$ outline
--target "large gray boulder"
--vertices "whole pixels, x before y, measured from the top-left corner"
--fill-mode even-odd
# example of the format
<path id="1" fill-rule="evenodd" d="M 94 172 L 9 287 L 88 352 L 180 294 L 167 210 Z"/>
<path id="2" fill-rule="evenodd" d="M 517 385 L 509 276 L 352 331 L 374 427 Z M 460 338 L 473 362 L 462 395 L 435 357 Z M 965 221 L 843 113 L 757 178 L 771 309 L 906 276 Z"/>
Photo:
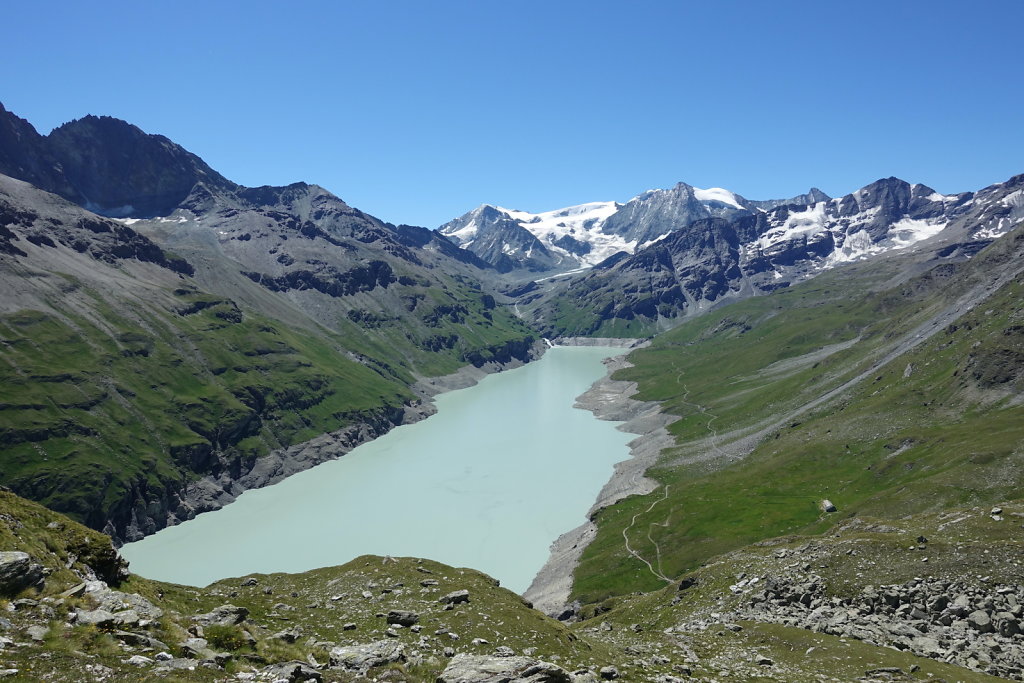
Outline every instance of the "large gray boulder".
<path id="1" fill-rule="evenodd" d="M 34 563 L 28 554 L 20 551 L 0 551 L 0 594 L 11 596 L 28 587 L 41 584 L 43 579 L 43 569 L 41 565 Z"/>
<path id="2" fill-rule="evenodd" d="M 163 611 L 141 595 L 133 593 L 127 593 L 110 589 L 104 582 L 94 582 L 86 585 L 85 593 L 97 602 L 100 609 L 117 614 L 129 610 L 134 612 L 140 620 L 147 620 L 151 621 L 159 619 L 163 616 Z M 75 587 L 73 591 L 78 592 L 81 588 Z"/>
<path id="3" fill-rule="evenodd" d="M 970 627 L 982 633 L 989 633 L 995 630 L 989 613 L 983 610 L 977 610 L 968 615 L 967 622 Z"/>
<path id="4" fill-rule="evenodd" d="M 90 625 L 105 629 L 109 629 L 113 628 L 117 625 L 114 615 L 108 611 L 103 609 L 89 610 L 83 610 L 79 609 L 75 611 L 77 625 Z"/>
<path id="5" fill-rule="evenodd" d="M 464 589 L 451 592 L 439 598 L 438 602 L 445 604 L 453 604 L 451 605 L 470 602 L 470 596 L 469 591 Z"/>
<path id="6" fill-rule="evenodd" d="M 386 618 L 387 623 L 394 625 L 396 624 L 405 627 L 410 627 L 416 624 L 419 620 L 419 614 L 411 611 L 401 610 L 391 610 L 388 614 Z"/>
<path id="7" fill-rule="evenodd" d="M 570 683 L 571 679 L 570 674 L 557 665 L 521 656 L 499 657 L 461 653 L 455 656 L 437 679 L 437 683 Z"/>
<path id="8" fill-rule="evenodd" d="M 330 667 L 365 672 L 371 668 L 391 663 L 404 662 L 406 658 L 403 645 L 399 642 L 391 641 L 378 641 L 368 644 L 334 647 L 330 652 Z"/>
<path id="9" fill-rule="evenodd" d="M 249 613 L 247 608 L 226 604 L 216 608 L 209 613 L 193 616 L 192 620 L 204 626 L 216 625 L 221 626 L 230 626 L 242 623 L 247 618 Z"/>

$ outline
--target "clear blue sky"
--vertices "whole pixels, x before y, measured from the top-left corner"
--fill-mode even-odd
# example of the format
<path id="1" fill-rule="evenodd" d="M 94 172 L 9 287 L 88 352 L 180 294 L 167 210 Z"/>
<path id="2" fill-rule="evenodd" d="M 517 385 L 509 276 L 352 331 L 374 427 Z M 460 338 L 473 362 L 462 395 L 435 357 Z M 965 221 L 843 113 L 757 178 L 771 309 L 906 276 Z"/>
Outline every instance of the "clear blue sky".
<path id="1" fill-rule="evenodd" d="M 247 185 L 282 184 L 302 180 L 322 185 L 353 205 L 387 220 L 435 226 L 484 202 L 537 212 L 595 200 L 625 200 L 647 189 L 685 182 L 701 187 L 724 186 L 753 199 L 792 196 L 814 185 L 835 196 L 891 174 L 947 192 L 977 189 L 1024 171 L 1024 0 L 843 2 L 527 1 L 305 2 L 149 1 L 5 2 L 0 102 L 45 133 L 65 121 L 90 113 L 116 116 L 184 145 L 230 179 Z"/>

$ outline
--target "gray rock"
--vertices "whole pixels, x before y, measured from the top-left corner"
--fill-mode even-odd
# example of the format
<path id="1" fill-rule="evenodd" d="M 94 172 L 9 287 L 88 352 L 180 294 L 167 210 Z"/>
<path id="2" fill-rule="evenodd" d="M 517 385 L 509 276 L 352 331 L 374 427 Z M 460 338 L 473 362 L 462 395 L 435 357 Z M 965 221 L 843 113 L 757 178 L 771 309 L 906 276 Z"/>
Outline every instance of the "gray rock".
<path id="1" fill-rule="evenodd" d="M 276 681 L 283 680 L 289 683 L 300 683 L 306 681 L 323 681 L 322 674 L 307 663 L 296 661 L 289 662 L 271 665 L 264 668 L 261 672 L 271 679 Z"/>
<path id="2" fill-rule="evenodd" d="M 617 668 L 613 666 L 605 666 L 600 669 L 599 672 L 600 677 L 605 680 L 613 680 L 619 678 L 620 674 Z"/>
<path id="3" fill-rule="evenodd" d="M 209 649 L 208 641 L 202 638 L 197 638 L 193 637 L 185 640 L 180 646 L 180 650 L 183 657 L 191 658 L 205 656 Z"/>
<path id="4" fill-rule="evenodd" d="M 216 608 L 209 613 L 193 616 L 192 620 L 204 626 L 216 625 L 223 626 L 229 626 L 242 623 L 248 617 L 249 611 L 245 608 L 227 604 Z"/>
<path id="5" fill-rule="evenodd" d="M 377 641 L 372 643 L 348 646 L 336 647 L 330 651 L 330 667 L 364 672 L 371 668 L 397 662 L 404 662 L 406 658 L 404 647 L 400 642 L 390 641 Z"/>
<path id="6" fill-rule="evenodd" d="M 81 583 L 60 593 L 58 597 L 64 598 L 75 597 L 79 597 L 86 592 L 87 584 Z"/>
<path id="7" fill-rule="evenodd" d="M 136 627 L 140 625 L 141 619 L 139 614 L 134 610 L 130 609 L 114 613 L 113 615 L 116 625 L 120 627 Z"/>
<path id="8" fill-rule="evenodd" d="M 828 513 L 832 513 L 837 511 L 836 506 L 829 499 L 825 499 L 821 501 L 821 508 L 824 512 Z"/>
<path id="9" fill-rule="evenodd" d="M 87 594 L 99 602 L 99 608 L 114 613 L 119 613 L 129 609 L 136 612 L 140 619 L 156 620 L 163 616 L 163 611 L 141 595 L 111 590 L 103 584 L 87 587 Z"/>
<path id="10" fill-rule="evenodd" d="M 387 615 L 386 620 L 388 624 L 396 624 L 405 627 L 410 627 L 418 622 L 420 617 L 417 613 L 411 611 L 401 610 L 392 610 Z"/>
<path id="11" fill-rule="evenodd" d="M 20 551 L 0 551 L 0 594 L 7 595 L 14 595 L 26 588 L 43 583 L 43 569 L 41 565 L 34 563 L 28 554 Z"/>
<path id="12" fill-rule="evenodd" d="M 463 603 L 468 603 L 470 599 L 468 590 L 458 590 L 447 594 L 439 598 L 438 602 L 445 604 L 449 604 L 453 605 Z"/>
<path id="13" fill-rule="evenodd" d="M 113 628 L 116 624 L 114 615 L 110 612 L 102 609 L 92 610 L 85 610 L 77 609 L 75 613 L 76 615 L 76 623 L 80 625 L 92 625 L 101 628 Z"/>
<path id="14" fill-rule="evenodd" d="M 293 628 L 286 629 L 276 633 L 271 636 L 272 638 L 283 641 L 287 643 L 295 643 L 302 635 L 301 631 L 293 627 Z"/>
<path id="15" fill-rule="evenodd" d="M 133 655 L 132 657 L 128 658 L 125 662 L 134 666 L 147 666 L 153 664 L 154 660 L 148 657 L 141 655 Z"/>
<path id="16" fill-rule="evenodd" d="M 38 642 L 42 642 L 49 631 L 50 630 L 46 627 L 38 625 L 28 626 L 26 630 L 27 635 L 34 641 Z"/>
<path id="17" fill-rule="evenodd" d="M 983 610 L 976 610 L 968 615 L 967 622 L 970 627 L 982 633 L 989 633 L 995 630 L 989 614 Z"/>
<path id="18" fill-rule="evenodd" d="M 521 656 L 499 657 L 461 653 L 455 655 L 437 679 L 437 683 L 570 683 L 571 678 L 568 672 L 553 664 Z"/>

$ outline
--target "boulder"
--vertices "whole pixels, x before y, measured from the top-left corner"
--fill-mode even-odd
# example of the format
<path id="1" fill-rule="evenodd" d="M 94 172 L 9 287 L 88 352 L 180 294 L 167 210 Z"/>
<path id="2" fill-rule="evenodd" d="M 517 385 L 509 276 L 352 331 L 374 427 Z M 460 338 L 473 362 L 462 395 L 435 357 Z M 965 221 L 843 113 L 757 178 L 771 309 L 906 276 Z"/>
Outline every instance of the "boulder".
<path id="1" fill-rule="evenodd" d="M 976 610 L 968 615 L 967 622 L 970 627 L 982 633 L 989 633 L 995 630 L 990 616 L 985 610 Z"/>
<path id="2" fill-rule="evenodd" d="M 193 637 L 185 640 L 180 647 L 181 656 L 188 658 L 202 657 L 210 653 L 208 641 L 202 638 Z"/>
<path id="3" fill-rule="evenodd" d="M 140 615 L 134 609 L 128 609 L 113 614 L 115 625 L 119 627 L 139 627 L 141 620 Z"/>
<path id="4" fill-rule="evenodd" d="M 163 611 L 141 595 L 133 593 L 127 593 L 109 589 L 103 582 L 93 582 L 91 585 L 87 583 L 86 593 L 99 603 L 99 608 L 113 613 L 118 613 L 128 610 L 134 611 L 140 619 L 155 620 L 163 617 Z"/>
<path id="5" fill-rule="evenodd" d="M 31 557 L 26 553 L 18 551 L 0 551 L 0 594 L 9 596 L 14 595 L 22 590 L 31 586 L 41 585 L 43 581 L 43 570 L 42 566 L 32 561 Z"/>
<path id="6" fill-rule="evenodd" d="M 215 608 L 209 613 L 193 616 L 192 620 L 204 626 L 216 625 L 221 626 L 228 626 L 240 624 L 248 617 L 249 612 L 246 608 L 227 604 Z"/>
<path id="7" fill-rule="evenodd" d="M 271 637 L 278 640 L 288 643 L 295 643 L 303 635 L 299 629 L 292 627 L 293 628 L 286 629 L 273 634 Z"/>
<path id="8" fill-rule="evenodd" d="M 438 602 L 445 604 L 453 604 L 468 603 L 470 599 L 468 590 L 458 590 L 447 594 L 439 598 Z"/>
<path id="9" fill-rule="evenodd" d="M 111 629 L 116 625 L 115 616 L 110 612 L 102 609 L 92 610 L 86 610 L 76 609 L 76 623 L 79 625 L 92 625 L 102 629 Z"/>
<path id="10" fill-rule="evenodd" d="M 39 642 L 43 642 L 46 636 L 49 632 L 49 628 L 41 625 L 31 625 L 26 630 L 26 634 L 34 641 Z"/>
<path id="11" fill-rule="evenodd" d="M 419 614 L 411 611 L 401 610 L 392 610 L 387 615 L 386 620 L 388 624 L 396 624 L 405 627 L 410 627 L 419 621 Z"/>
<path id="12" fill-rule="evenodd" d="M 570 683 L 571 679 L 570 674 L 556 665 L 521 656 L 499 657 L 461 653 L 454 656 L 438 678 L 436 683 Z"/>
<path id="13" fill-rule="evenodd" d="M 364 672 L 371 668 L 397 662 L 404 662 L 406 658 L 403 645 L 399 642 L 393 641 L 377 641 L 372 643 L 337 647 L 330 649 L 330 667 Z"/>

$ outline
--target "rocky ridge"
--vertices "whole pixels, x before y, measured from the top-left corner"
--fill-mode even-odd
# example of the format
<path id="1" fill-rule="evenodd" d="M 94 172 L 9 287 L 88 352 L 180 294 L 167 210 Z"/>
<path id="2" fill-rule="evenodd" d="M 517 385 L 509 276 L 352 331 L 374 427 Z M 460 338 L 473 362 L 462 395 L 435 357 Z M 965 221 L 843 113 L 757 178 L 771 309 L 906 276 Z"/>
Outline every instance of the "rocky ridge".
<path id="1" fill-rule="evenodd" d="M 956 260 L 969 257 L 1009 230 L 1024 216 L 1024 175 L 973 193 L 943 196 L 924 186 L 889 177 L 846 196 L 809 205 L 784 205 L 755 213 L 699 219 L 667 234 L 658 241 L 632 254 L 614 257 L 586 272 L 558 282 L 555 286 L 522 294 L 519 306 L 533 313 L 544 334 L 618 334 L 637 337 L 677 325 L 683 320 L 732 300 L 771 292 L 811 278 L 840 264 L 918 251 L 922 261 L 935 258 Z"/>
<path id="2" fill-rule="evenodd" d="M 439 227 L 439 232 L 503 272 L 519 276 L 522 271 L 556 273 L 592 266 L 619 252 L 630 253 L 698 220 L 714 217 L 735 218 L 786 205 L 802 205 L 829 200 L 828 196 L 813 187 L 809 193 L 788 199 L 751 201 L 722 188 L 700 189 L 681 182 L 671 189 L 647 191 L 623 204 L 615 202 L 594 202 L 537 214 L 487 205 L 483 205 Z"/>

